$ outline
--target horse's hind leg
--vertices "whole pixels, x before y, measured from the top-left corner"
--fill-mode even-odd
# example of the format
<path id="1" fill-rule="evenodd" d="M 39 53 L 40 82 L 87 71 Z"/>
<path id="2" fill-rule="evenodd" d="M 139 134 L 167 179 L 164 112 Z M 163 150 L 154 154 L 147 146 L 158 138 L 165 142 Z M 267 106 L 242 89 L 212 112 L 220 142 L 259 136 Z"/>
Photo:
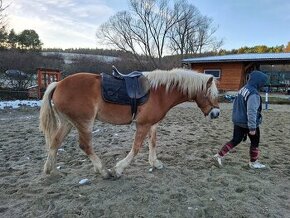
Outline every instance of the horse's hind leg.
<path id="1" fill-rule="evenodd" d="M 44 166 L 44 173 L 48 174 L 53 170 L 55 169 L 56 163 L 56 159 L 57 151 L 64 139 L 70 131 L 72 127 L 72 126 L 70 123 L 66 122 L 65 123 L 61 123 L 60 126 L 56 132 L 55 135 L 52 140 L 51 143 L 48 148 L 48 156 L 46 162 Z"/>
<path id="2" fill-rule="evenodd" d="M 149 161 L 150 165 L 154 168 L 161 169 L 163 168 L 163 163 L 159 160 L 157 159 L 156 150 L 156 140 L 157 124 L 151 126 L 149 133 Z"/>
<path id="3" fill-rule="evenodd" d="M 91 129 L 93 128 L 78 128 L 79 136 L 79 145 L 82 150 L 87 154 L 91 161 L 94 167 L 95 172 L 99 171 L 101 173 L 102 177 L 106 179 L 110 177 L 110 174 L 108 170 L 103 167 L 101 160 L 96 154 L 93 149 L 92 144 L 92 133 Z"/>

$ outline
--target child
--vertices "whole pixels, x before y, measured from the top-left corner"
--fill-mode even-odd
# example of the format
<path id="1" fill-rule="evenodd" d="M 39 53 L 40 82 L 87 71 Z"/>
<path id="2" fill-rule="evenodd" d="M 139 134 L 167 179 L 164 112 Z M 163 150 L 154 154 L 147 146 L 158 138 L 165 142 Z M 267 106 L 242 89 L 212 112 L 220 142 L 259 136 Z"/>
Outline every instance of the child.
<path id="1" fill-rule="evenodd" d="M 262 121 L 261 109 L 262 111 L 262 100 L 258 90 L 266 84 L 268 78 L 265 74 L 259 71 L 252 71 L 250 75 L 249 79 L 246 85 L 240 89 L 233 103 L 232 120 L 234 124 L 233 136 L 232 140 L 225 144 L 218 153 L 214 156 L 214 160 L 217 161 L 218 165 L 222 167 L 222 160 L 227 153 L 233 148 L 239 144 L 245 137 L 247 134 L 249 137 L 251 142 L 250 151 L 250 160 L 249 164 L 250 168 L 255 169 L 265 168 L 265 165 L 258 162 L 259 152 L 258 148 L 260 139 L 260 131 L 259 126 Z"/>

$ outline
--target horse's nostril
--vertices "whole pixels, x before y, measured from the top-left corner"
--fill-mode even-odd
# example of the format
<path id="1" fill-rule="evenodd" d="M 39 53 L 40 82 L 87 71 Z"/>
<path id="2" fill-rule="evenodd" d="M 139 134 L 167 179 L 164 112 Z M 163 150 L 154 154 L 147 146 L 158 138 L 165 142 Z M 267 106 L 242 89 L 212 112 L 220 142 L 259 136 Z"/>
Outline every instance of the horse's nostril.
<path id="1" fill-rule="evenodd" d="M 218 118 L 220 114 L 221 113 L 217 110 L 215 110 L 211 112 L 210 115 L 211 119 Z"/>

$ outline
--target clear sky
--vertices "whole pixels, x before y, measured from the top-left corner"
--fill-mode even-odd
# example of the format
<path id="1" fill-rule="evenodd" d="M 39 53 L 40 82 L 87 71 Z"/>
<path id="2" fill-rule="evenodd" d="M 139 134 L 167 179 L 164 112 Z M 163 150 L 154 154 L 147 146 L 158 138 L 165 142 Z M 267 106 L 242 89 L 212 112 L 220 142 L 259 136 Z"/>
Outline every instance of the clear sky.
<path id="1" fill-rule="evenodd" d="M 43 47 L 70 48 L 100 48 L 104 46 L 97 44 L 96 33 L 98 26 L 108 20 L 109 17 L 122 10 L 128 10 L 128 4 L 127 0 L 3 0 L 4 4 L 11 3 L 7 10 L 9 29 L 15 28 L 16 34 L 25 29 L 33 29 L 38 33 L 40 40 L 44 43 Z M 217 38 L 225 40 L 222 48 L 229 50 L 246 46 L 264 45 L 269 46 L 286 45 L 290 39 L 290 0 L 189 0 L 189 2 L 196 6 L 202 14 L 212 18 L 218 29 L 215 35 Z"/>

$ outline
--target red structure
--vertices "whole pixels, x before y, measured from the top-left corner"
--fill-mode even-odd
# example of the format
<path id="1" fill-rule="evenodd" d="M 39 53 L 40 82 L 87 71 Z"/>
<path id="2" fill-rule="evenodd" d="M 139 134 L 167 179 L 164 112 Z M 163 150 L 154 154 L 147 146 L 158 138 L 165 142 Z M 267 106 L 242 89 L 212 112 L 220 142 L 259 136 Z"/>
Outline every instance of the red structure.
<path id="1" fill-rule="evenodd" d="M 60 70 L 54 69 L 52 69 L 38 68 L 37 72 L 38 84 L 38 98 L 42 98 L 43 95 L 47 87 L 50 83 L 60 81 L 61 79 L 61 74 Z"/>
<path id="2" fill-rule="evenodd" d="M 60 81 L 61 79 L 61 74 L 60 70 L 56 69 L 38 68 L 37 71 L 37 85 L 29 88 L 29 97 L 32 98 L 36 98 L 41 99 L 47 87 L 50 83 Z"/>

